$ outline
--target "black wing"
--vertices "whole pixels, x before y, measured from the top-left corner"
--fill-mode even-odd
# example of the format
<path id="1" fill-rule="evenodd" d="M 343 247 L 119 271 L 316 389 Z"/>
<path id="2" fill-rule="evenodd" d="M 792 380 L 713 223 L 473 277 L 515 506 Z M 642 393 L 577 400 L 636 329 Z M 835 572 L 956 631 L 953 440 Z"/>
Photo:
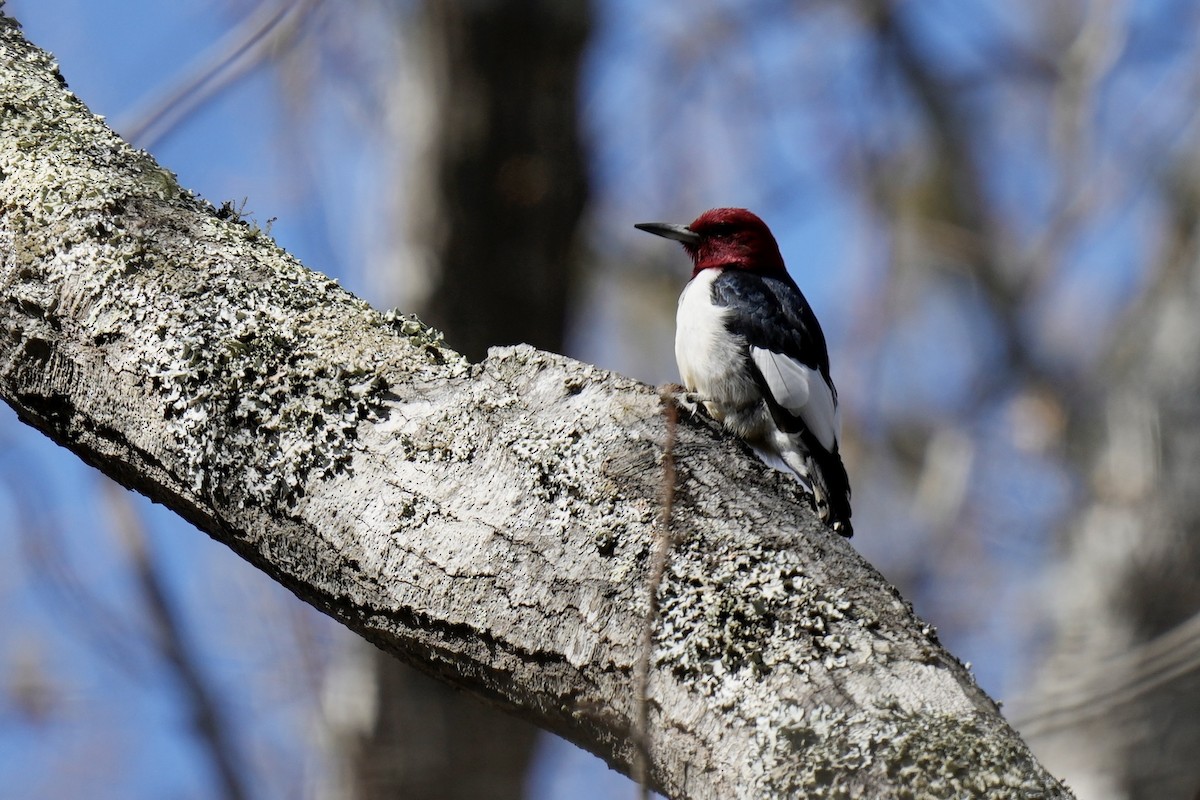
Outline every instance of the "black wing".
<path id="1" fill-rule="evenodd" d="M 747 359 L 777 426 L 783 431 L 799 435 L 819 471 L 829 504 L 830 520 L 843 535 L 850 535 L 850 484 L 839 454 L 840 418 L 837 409 L 837 392 L 830 376 L 828 352 L 823 332 L 803 293 L 788 276 L 767 276 L 728 268 L 712 284 L 713 302 L 731 311 L 726 320 L 727 329 L 743 338 L 748 346 Z"/>
<path id="2" fill-rule="evenodd" d="M 717 305 L 739 309 L 739 313 L 730 316 L 730 330 L 742 335 L 751 347 L 764 348 L 790 357 L 811 368 L 816 368 L 831 386 L 827 346 L 822 330 L 805 297 L 790 276 L 765 276 L 743 270 L 727 269 L 712 284 L 712 297 Z"/>
<path id="3" fill-rule="evenodd" d="M 727 329 L 746 340 L 751 370 L 768 398 L 777 424 L 785 432 L 798 432 L 802 426 L 812 433 L 826 451 L 836 452 L 840 430 L 836 391 L 829 374 L 828 353 L 820 326 L 799 289 L 788 277 L 768 277 L 740 270 L 726 270 L 712 283 L 713 302 L 729 310 L 726 320 Z"/>

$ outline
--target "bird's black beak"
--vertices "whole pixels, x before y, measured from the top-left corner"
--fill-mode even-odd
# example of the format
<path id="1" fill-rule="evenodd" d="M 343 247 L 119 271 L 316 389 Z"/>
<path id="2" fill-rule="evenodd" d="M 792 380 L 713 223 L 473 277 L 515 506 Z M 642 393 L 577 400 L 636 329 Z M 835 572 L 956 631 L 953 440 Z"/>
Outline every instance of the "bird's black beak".
<path id="1" fill-rule="evenodd" d="M 701 239 L 700 235 L 693 231 L 685 225 L 664 223 L 637 223 L 634 227 L 650 233 L 687 244 L 696 245 L 700 243 Z"/>

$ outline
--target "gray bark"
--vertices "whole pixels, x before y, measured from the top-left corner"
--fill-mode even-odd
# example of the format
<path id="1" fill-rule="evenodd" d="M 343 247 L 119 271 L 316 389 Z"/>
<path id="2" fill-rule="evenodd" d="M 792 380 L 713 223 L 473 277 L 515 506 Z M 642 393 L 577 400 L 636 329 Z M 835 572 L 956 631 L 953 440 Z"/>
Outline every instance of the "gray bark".
<path id="1" fill-rule="evenodd" d="M 659 396 L 650 386 L 524 346 L 493 351 L 482 364 L 470 365 L 414 320 L 379 313 L 279 250 L 251 224 L 225 218 L 177 185 L 174 176 L 120 141 L 69 92 L 46 55 L 26 44 L 12 20 L 0 20 L 0 394 L 29 423 L 122 483 L 170 507 L 308 601 L 397 657 L 577 742 L 627 773 L 636 754 L 634 678 L 646 608 L 646 573 L 657 535 L 666 426 Z M 672 550 L 662 576 L 648 682 L 650 780 L 677 798 L 794 796 L 1061 797 L 1069 793 L 1041 768 L 970 675 L 850 544 L 823 528 L 788 483 L 702 420 L 684 420 L 677 431 Z"/>

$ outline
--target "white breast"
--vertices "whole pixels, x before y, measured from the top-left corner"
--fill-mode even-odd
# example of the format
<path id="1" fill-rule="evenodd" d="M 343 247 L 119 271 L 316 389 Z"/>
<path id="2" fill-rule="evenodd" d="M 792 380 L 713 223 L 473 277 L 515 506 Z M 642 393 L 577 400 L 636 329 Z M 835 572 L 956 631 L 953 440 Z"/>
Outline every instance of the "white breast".
<path id="1" fill-rule="evenodd" d="M 720 274 L 720 269 L 706 269 L 690 281 L 679 298 L 675 345 L 676 359 L 684 387 L 702 396 L 711 414 L 718 419 L 724 419 L 728 412 L 756 404 L 762 395 L 744 368 L 747 349 L 744 339 L 730 333 L 725 327 L 725 319 L 729 311 L 714 305 L 711 299 L 711 285 Z"/>

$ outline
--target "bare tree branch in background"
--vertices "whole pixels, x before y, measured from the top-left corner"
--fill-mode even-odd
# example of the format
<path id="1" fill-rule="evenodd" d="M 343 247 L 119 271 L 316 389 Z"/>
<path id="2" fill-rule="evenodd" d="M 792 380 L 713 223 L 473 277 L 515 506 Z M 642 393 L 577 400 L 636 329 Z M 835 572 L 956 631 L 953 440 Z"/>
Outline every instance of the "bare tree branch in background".
<path id="1" fill-rule="evenodd" d="M 159 90 L 114 124 L 129 140 L 148 150 L 203 105 L 267 60 L 274 51 L 286 46 L 316 7 L 314 0 L 266 0 L 203 54 L 169 85 Z"/>
<path id="2" fill-rule="evenodd" d="M 239 747 L 233 736 L 234 728 L 219 697 L 211 688 L 195 650 L 187 640 L 187 623 L 180 619 L 160 574 L 149 553 L 146 535 L 126 492 L 115 484 L 107 482 L 103 494 L 116 530 L 125 545 L 143 601 L 143 607 L 153 627 L 152 637 L 159 647 L 161 655 L 177 678 L 190 710 L 193 731 L 216 776 L 221 798 L 241 800 L 252 795 L 243 776 Z"/>

